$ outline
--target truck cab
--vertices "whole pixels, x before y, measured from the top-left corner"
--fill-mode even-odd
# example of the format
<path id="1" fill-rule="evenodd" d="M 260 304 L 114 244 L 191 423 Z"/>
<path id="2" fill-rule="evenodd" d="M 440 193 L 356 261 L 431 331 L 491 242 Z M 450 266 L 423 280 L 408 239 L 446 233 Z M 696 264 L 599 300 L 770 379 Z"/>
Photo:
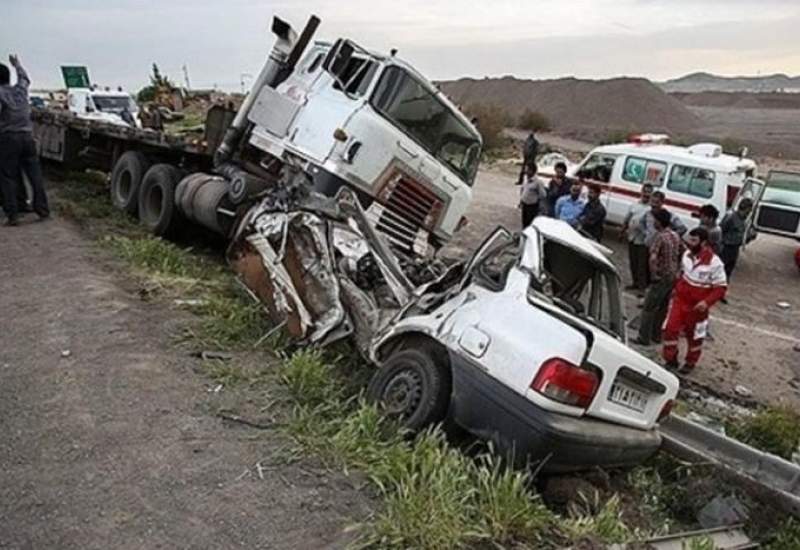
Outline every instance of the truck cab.
<path id="1" fill-rule="evenodd" d="M 310 47 L 291 75 L 275 88 L 263 88 L 249 116 L 255 125 L 250 141 L 251 145 L 282 159 L 304 164 L 312 175 L 314 188 L 327 195 L 333 195 L 344 185 L 356 191 L 371 221 L 400 250 L 414 256 L 424 256 L 451 238 L 459 226 L 470 201 L 482 147 L 482 139 L 476 128 L 438 89 L 411 66 L 394 55 L 384 55 L 368 51 L 347 40 L 340 40 L 335 43 L 317 42 Z"/>
<path id="2" fill-rule="evenodd" d="M 68 110 L 80 118 L 94 121 L 107 122 L 113 124 L 141 128 L 141 122 L 139 118 L 139 107 L 131 95 L 123 91 L 102 90 L 89 88 L 71 88 L 68 92 Z"/>

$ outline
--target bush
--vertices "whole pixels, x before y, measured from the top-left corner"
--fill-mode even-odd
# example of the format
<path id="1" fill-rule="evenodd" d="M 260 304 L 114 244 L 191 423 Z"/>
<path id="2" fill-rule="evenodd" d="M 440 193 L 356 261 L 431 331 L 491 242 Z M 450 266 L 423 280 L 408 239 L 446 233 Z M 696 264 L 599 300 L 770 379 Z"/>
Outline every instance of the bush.
<path id="1" fill-rule="evenodd" d="M 510 120 L 506 111 L 502 108 L 487 104 L 474 104 L 465 108 L 465 112 L 470 119 L 477 119 L 475 123 L 483 138 L 485 149 L 492 149 L 500 147 L 503 143 L 503 130 L 509 124 Z"/>
<path id="2" fill-rule="evenodd" d="M 551 130 L 550 122 L 542 113 L 528 109 L 526 109 L 519 118 L 518 123 L 519 128 L 534 132 L 541 131 L 545 132 Z"/>
<path id="3" fill-rule="evenodd" d="M 791 461 L 792 453 L 797 449 L 800 442 L 800 416 L 788 407 L 782 407 L 774 408 L 770 407 L 762 410 L 752 417 L 740 419 L 728 426 L 728 433 L 733 437 L 747 444 L 762 450 L 782 457 Z"/>

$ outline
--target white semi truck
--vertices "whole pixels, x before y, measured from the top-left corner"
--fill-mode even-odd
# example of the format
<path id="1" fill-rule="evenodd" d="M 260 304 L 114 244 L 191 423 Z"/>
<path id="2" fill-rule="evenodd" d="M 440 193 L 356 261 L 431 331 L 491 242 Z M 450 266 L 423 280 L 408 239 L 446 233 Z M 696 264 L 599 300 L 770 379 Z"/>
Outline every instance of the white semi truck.
<path id="1" fill-rule="evenodd" d="M 376 227 L 403 255 L 427 256 L 455 234 L 470 201 L 482 147 L 481 135 L 468 119 L 428 80 L 397 55 L 373 53 L 343 38 L 333 43 L 311 41 L 320 20 L 313 16 L 299 36 L 289 24 L 276 17 L 271 27 L 276 39 L 264 66 L 237 113 L 220 108 L 210 114 L 204 139 L 193 142 L 137 127 L 125 127 L 105 118 L 105 109 L 86 106 L 96 100 L 91 93 L 72 95 L 76 105 L 69 114 L 36 110 L 36 129 L 43 157 L 65 163 L 82 164 L 110 170 L 112 200 L 120 208 L 134 214 L 153 232 L 162 236 L 187 219 L 227 235 L 258 194 L 270 189 L 286 192 L 317 192 L 330 197 L 343 187 L 354 190 Z M 128 102 L 128 96 L 113 99 Z"/>

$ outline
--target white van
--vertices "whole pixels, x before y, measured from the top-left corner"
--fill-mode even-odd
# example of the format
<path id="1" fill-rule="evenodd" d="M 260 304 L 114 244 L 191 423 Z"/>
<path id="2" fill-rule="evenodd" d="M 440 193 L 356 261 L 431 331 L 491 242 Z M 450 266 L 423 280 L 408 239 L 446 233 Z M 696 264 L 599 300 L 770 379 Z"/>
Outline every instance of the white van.
<path id="1" fill-rule="evenodd" d="M 616 224 L 623 222 L 630 204 L 638 200 L 642 185 L 649 183 L 666 195 L 665 207 L 680 218 L 689 229 L 699 224 L 698 209 L 705 204 L 712 204 L 723 214 L 729 209 L 746 180 L 755 175 L 756 163 L 750 159 L 724 154 L 720 145 L 705 143 L 684 147 L 638 140 L 629 143 L 600 146 L 591 151 L 581 163 L 569 170 L 570 176 L 581 178 L 588 183 L 597 183 L 604 189 L 603 200 L 607 210 L 607 221 Z"/>

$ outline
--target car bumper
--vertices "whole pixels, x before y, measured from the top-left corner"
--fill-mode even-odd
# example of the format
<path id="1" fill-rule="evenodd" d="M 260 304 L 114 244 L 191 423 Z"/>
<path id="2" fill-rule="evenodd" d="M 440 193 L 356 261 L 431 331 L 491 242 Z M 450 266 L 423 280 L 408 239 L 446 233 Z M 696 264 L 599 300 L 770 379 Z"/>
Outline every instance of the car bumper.
<path id="1" fill-rule="evenodd" d="M 512 453 L 516 462 L 544 462 L 542 469 L 551 472 L 570 471 L 599 467 L 624 467 L 639 464 L 655 453 L 661 445 L 661 437 L 657 430 L 642 430 L 584 417 L 576 418 L 545 410 L 490 376 L 481 368 L 462 356 L 450 353 L 453 367 L 453 392 L 450 414 L 457 423 L 477 436 L 492 441 L 505 453 Z"/>

